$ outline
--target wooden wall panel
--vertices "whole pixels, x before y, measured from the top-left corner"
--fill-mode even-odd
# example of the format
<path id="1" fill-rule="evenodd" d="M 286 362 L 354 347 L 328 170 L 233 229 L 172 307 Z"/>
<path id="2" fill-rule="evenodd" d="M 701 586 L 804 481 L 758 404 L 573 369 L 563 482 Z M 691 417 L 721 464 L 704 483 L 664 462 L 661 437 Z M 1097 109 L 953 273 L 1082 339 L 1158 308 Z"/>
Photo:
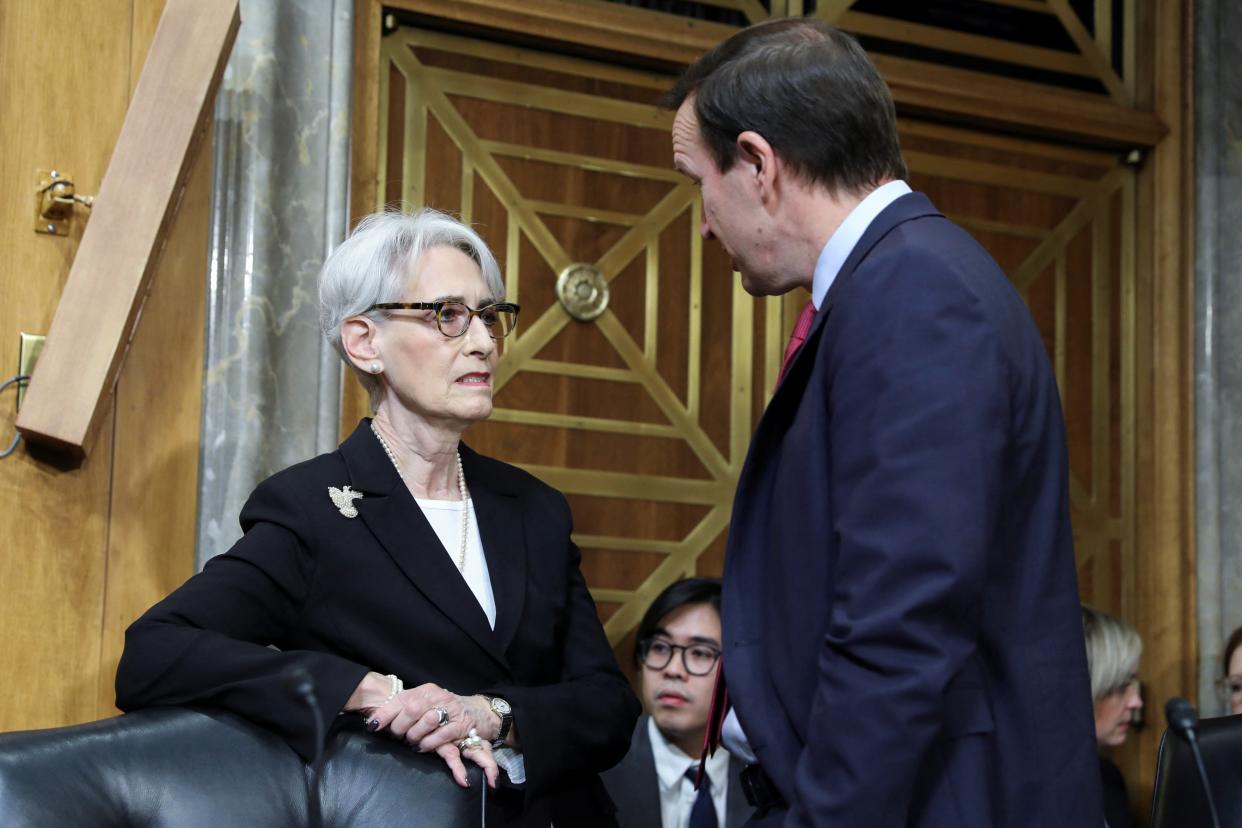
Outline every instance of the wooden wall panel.
<path id="1" fill-rule="evenodd" d="M 1183 3 L 1144 4 L 1144 25 L 1155 46 L 1152 59 L 1140 65 L 1154 78 L 1147 94 L 1155 111 L 1170 125 L 1170 135 L 1147 158 L 1140 176 L 1137 212 L 1141 243 L 1135 264 L 1138 280 L 1135 299 L 1142 338 L 1135 354 L 1140 417 L 1137 425 L 1140 479 L 1137 514 L 1139 544 L 1135 575 L 1137 596 L 1136 621 L 1144 640 L 1144 676 L 1150 726 L 1140 735 L 1134 758 L 1137 769 L 1131 789 L 1131 802 L 1138 808 L 1150 799 L 1160 735 L 1164 728 L 1163 703 L 1170 696 L 1196 697 L 1198 656 L 1196 614 L 1194 422 L 1193 141 L 1191 109 L 1192 4 Z"/>
<path id="2" fill-rule="evenodd" d="M 0 177 L 10 196 L 0 200 L 0 248 L 5 251 L 5 267 L 0 272 L 0 378 L 16 372 L 18 331 L 46 332 L 82 233 L 80 218 L 69 238 L 35 234 L 31 227 L 36 168 L 53 167 L 73 177 L 81 194 L 96 192 L 121 124 L 130 87 L 130 0 L 100 0 L 67 15 L 51 4 L 31 2 L 0 3 L 0 162 Z M 22 449 L 0 463 L 0 564 L 0 661 L 14 677 L 0 703 L 0 730 L 60 724 L 92 718 L 95 710 L 95 670 L 98 663 L 110 475 L 110 423 L 103 424 L 99 453 L 79 468 L 66 470 L 33 459 Z M 13 434 L 15 396 L 10 388 L 0 399 L 0 440 L 6 447 Z M 88 49 L 48 49 L 43 34 L 54 31 L 61 43 L 93 45 Z"/>
<path id="3" fill-rule="evenodd" d="M 212 159 L 210 133 L 194 162 L 180 210 L 152 280 L 153 288 L 143 308 L 143 321 L 134 339 L 116 389 L 109 533 L 105 556 L 106 568 L 97 714 L 104 717 L 115 712 L 114 680 L 126 626 L 194 573 L 194 559 L 206 300 L 205 264 L 208 257 Z"/>
<path id="4" fill-rule="evenodd" d="M 203 154 L 166 247 L 153 294 L 118 385 L 121 403 L 106 414 L 93 452 L 81 467 L 69 468 L 29 454 L 24 446 L 0 464 L 0 497 L 8 506 L 0 515 L 0 660 L 14 677 L 0 703 L 0 731 L 61 725 L 93 719 L 112 711 L 112 674 L 124 625 L 192 568 L 198 432 L 198 397 L 202 371 L 201 319 L 205 279 L 209 153 Z M 0 245 L 7 263 L 0 273 L 0 380 L 16 370 L 18 332 L 46 333 L 82 234 L 82 218 L 70 237 L 36 235 L 31 225 L 35 168 L 49 166 L 72 175 L 80 194 L 96 194 L 163 5 L 162 0 L 107 0 L 76 4 L 71 15 L 58 5 L 19 0 L 0 4 L 0 176 L 11 196 L 0 201 Z M 15 394 L 0 395 L 0 441 L 6 445 L 13 434 Z M 49 31 L 62 43 L 90 44 L 90 48 L 48 49 Z M 110 557 L 108 544 L 125 546 Z"/>

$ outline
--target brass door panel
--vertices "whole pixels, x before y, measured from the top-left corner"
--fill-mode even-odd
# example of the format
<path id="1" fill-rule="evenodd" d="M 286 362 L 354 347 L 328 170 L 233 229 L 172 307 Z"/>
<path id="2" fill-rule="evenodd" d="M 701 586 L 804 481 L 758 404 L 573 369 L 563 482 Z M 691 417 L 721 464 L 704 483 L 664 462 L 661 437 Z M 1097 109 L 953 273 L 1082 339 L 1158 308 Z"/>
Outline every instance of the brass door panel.
<path id="1" fill-rule="evenodd" d="M 418 30 L 402 29 L 384 40 L 380 75 L 381 129 L 377 188 L 384 204 L 431 205 L 457 213 L 481 231 L 502 262 L 509 296 L 524 308 L 516 335 L 506 338 L 497 378 L 496 409 L 490 421 L 473 427 L 466 439 L 478 449 L 522 466 L 568 494 L 584 567 L 614 645 L 626 638 L 650 600 L 670 581 L 692 573 L 719 574 L 734 486 L 754 423 L 775 379 L 789 304 L 797 311 L 797 300 L 754 300 L 741 289 L 719 247 L 701 243 L 698 190 L 670 167 L 669 114 L 654 105 L 670 78 Z M 555 298 L 557 275 L 579 261 L 599 268 L 612 292 L 605 312 L 591 322 L 575 322 Z M 349 401 L 360 413 L 365 403 L 352 387 Z"/>
<path id="2" fill-rule="evenodd" d="M 1042 334 L 1060 386 L 1068 436 L 1071 512 L 1083 601 L 1133 618 L 1135 586 L 1135 356 L 1136 350 L 1135 171 L 1110 154 L 906 120 L 899 125 L 914 188 L 926 192 L 943 212 L 967 229 L 995 257 L 1025 299 Z"/>
<path id="3" fill-rule="evenodd" d="M 610 639 L 624 651 L 645 605 L 669 582 L 687 574 L 719 574 L 733 491 L 751 432 L 772 387 L 788 328 L 806 296 L 756 301 L 743 292 L 719 246 L 698 236 L 700 206 L 695 189 L 671 169 L 670 114 L 652 105 L 672 79 L 596 63 L 403 27 L 383 40 L 380 74 L 379 204 L 431 205 L 460 214 L 484 235 L 503 265 L 509 296 L 524 306 L 517 335 L 506 340 L 498 374 L 495 414 L 466 435 L 474 447 L 528 469 L 566 493 L 574 510 L 577 542 Z M 900 126 L 913 184 L 990 249 L 1026 298 L 1043 334 L 1064 395 L 1070 445 L 1073 514 L 1083 595 L 1117 611 L 1131 602 L 1134 510 L 1134 175 L 1110 154 L 992 135 L 981 131 L 903 119 Z M 573 321 L 554 296 L 557 274 L 575 261 L 596 265 L 610 282 L 610 307 L 591 323 Z M 364 397 L 351 382 L 346 409 L 364 414 Z"/>

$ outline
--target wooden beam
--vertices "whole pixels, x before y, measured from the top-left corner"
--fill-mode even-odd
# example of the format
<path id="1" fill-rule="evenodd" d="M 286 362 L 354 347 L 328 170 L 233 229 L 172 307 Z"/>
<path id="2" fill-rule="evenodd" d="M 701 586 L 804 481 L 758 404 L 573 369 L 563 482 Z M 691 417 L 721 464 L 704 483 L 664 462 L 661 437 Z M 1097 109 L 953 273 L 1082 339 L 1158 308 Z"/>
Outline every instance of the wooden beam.
<path id="1" fill-rule="evenodd" d="M 1106 97 L 907 59 L 872 54 L 873 60 L 889 84 L 900 110 L 921 116 L 958 121 L 1009 132 L 1041 136 L 1114 149 L 1151 148 L 1169 132 L 1156 114 L 1123 106 Z M 449 5 L 439 0 L 388 0 L 383 8 L 405 10 L 435 25 L 484 30 L 562 44 L 631 58 L 675 72 L 739 29 L 735 27 L 594 0 L 528 0 L 518 5 L 509 0 L 457 0 Z M 845 12 L 845 30 L 852 31 L 848 23 L 854 12 Z"/>
<path id="2" fill-rule="evenodd" d="M 1195 364 L 1193 103 L 1194 11 L 1192 0 L 1154 4 L 1146 21 L 1154 47 L 1149 65 L 1153 73 L 1154 107 L 1172 127 L 1169 137 L 1152 152 L 1140 172 L 1143 249 L 1140 258 L 1140 306 L 1150 309 L 1138 322 L 1144 347 L 1139 350 L 1138 486 L 1136 588 L 1136 623 L 1143 640 L 1142 674 L 1149 703 L 1147 720 L 1154 725 L 1140 732 L 1132 750 L 1137 753 L 1137 765 L 1129 774 L 1131 805 L 1149 802 L 1164 721 L 1152 710 L 1174 695 L 1195 699 L 1198 693 L 1197 574 L 1195 539 L 1195 453 L 1194 434 Z"/>
<path id="3" fill-rule="evenodd" d="M 1123 149 L 1155 147 L 1168 133 L 1168 129 L 1157 113 L 1120 106 L 1103 96 L 1051 88 L 1047 86 L 873 53 L 872 59 L 888 83 L 900 112 L 956 121 L 1020 134 L 1042 136 L 1085 145 Z"/>
<path id="4" fill-rule="evenodd" d="M 1094 77 L 1093 66 L 1084 55 L 1040 46 L 1017 43 L 1002 38 L 957 31 L 940 26 L 921 24 L 883 16 L 858 12 L 847 12 L 835 22 L 840 28 L 858 35 L 877 37 L 905 44 L 1072 75 Z"/>
<path id="5" fill-rule="evenodd" d="M 1049 0 L 1051 7 L 1084 58 L 1092 68 L 1098 79 L 1105 87 L 1116 101 L 1124 106 L 1128 106 L 1132 103 L 1130 93 L 1125 84 L 1112 67 L 1110 57 L 1083 24 L 1078 15 L 1067 0 Z M 1107 31 L 1106 25 L 1098 27 L 1100 31 Z"/>
<path id="6" fill-rule="evenodd" d="M 668 66 L 671 71 L 688 64 L 704 52 L 738 30 L 733 26 L 595 0 L 525 0 L 521 4 L 508 0 L 457 0 L 449 4 L 441 0 L 394 0 L 382 3 L 385 8 L 411 12 L 419 16 L 532 37 L 544 41 L 554 41 L 600 51 L 629 55 Z"/>
<path id="7" fill-rule="evenodd" d="M 26 440 L 84 458 L 96 425 L 106 408 L 139 319 L 155 268 L 207 123 L 214 96 L 240 23 L 238 0 L 168 0 L 92 211 L 16 425 Z"/>

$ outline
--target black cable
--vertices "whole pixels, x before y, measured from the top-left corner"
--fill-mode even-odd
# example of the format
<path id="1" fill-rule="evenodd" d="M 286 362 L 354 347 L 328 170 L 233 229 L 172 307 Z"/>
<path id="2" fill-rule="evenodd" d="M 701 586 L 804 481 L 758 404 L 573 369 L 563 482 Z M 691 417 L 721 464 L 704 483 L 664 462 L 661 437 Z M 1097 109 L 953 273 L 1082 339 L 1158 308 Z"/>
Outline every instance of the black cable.
<path id="1" fill-rule="evenodd" d="M 15 434 L 11 443 L 6 449 L 0 451 L 0 459 L 6 458 L 15 452 L 21 438 L 20 432 Z M 10 386 L 30 379 L 29 375 L 18 374 L 0 384 L 0 392 L 2 392 Z"/>
<path id="2" fill-rule="evenodd" d="M 39 190 L 38 189 L 38 194 L 42 194 L 51 190 L 59 186 L 67 186 L 71 188 L 75 186 L 73 181 L 57 178 L 59 179 L 54 179 L 48 184 Z"/>

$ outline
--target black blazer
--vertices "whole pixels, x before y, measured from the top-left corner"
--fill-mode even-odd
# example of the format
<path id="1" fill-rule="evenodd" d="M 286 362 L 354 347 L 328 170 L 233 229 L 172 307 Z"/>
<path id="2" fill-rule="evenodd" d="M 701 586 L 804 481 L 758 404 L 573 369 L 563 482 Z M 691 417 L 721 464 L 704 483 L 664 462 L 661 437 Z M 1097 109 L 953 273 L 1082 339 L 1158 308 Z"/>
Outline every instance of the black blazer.
<path id="1" fill-rule="evenodd" d="M 369 670 L 400 675 L 408 688 L 432 681 L 459 694 L 498 694 L 511 702 L 526 764 L 525 808 L 531 824 L 611 824 L 613 806 L 596 775 L 623 757 L 640 707 L 615 661 L 579 567 L 580 552 L 570 539 L 571 516 L 563 495 L 525 472 L 462 447 L 462 463 L 474 503 L 496 603 L 494 630 L 364 419 L 339 449 L 282 471 L 259 485 L 241 512 L 243 539 L 128 628 L 116 682 L 118 706 L 125 711 L 153 705 L 209 704 L 231 710 L 275 731 L 306 759 L 314 752 L 313 731 L 306 709 L 291 700 L 281 675 L 290 665 L 302 665 L 314 679 L 326 728 L 330 728 L 353 690 Z M 346 518 L 329 499 L 329 488 L 348 485 L 365 496 L 353 502 L 359 516 Z"/>
<path id="2" fill-rule="evenodd" d="M 660 828 L 662 819 L 659 783 L 655 768 L 648 726 L 649 716 L 645 714 L 640 717 L 633 734 L 630 750 L 620 764 L 603 774 L 602 779 L 612 799 L 618 803 L 617 819 L 621 828 Z M 753 810 L 745 798 L 739 778 L 743 765 L 736 757 L 730 757 L 728 789 L 726 795 L 726 817 L 723 828 L 741 828 Z"/>
<path id="3" fill-rule="evenodd" d="M 1128 795 L 1124 778 L 1119 768 L 1106 757 L 1100 756 L 1100 767 L 1105 817 L 1108 828 L 1131 828 L 1132 818 L 1129 811 Z"/>

